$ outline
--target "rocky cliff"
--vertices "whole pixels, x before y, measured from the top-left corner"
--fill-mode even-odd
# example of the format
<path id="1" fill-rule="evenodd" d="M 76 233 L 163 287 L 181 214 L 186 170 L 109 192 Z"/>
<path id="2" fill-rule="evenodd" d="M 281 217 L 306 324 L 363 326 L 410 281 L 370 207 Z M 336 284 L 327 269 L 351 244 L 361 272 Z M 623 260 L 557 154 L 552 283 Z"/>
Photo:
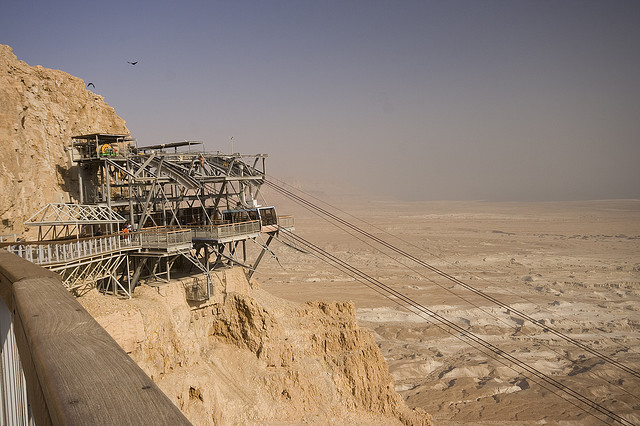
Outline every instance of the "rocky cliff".
<path id="1" fill-rule="evenodd" d="M 146 286 L 138 287 L 134 300 L 122 300 L 92 292 L 78 299 L 132 357 L 154 380 L 194 424 L 407 424 L 430 424 L 430 418 L 426 413 L 409 409 L 395 390 L 387 365 L 370 333 L 357 325 L 354 306 L 350 303 L 315 301 L 300 305 L 277 298 L 247 282 L 242 268 L 233 268 L 215 274 L 213 300 L 201 303 L 188 303 L 184 286 L 191 278 L 154 288 Z"/>
<path id="2" fill-rule="evenodd" d="M 70 146 L 72 136 L 81 134 L 100 133 L 129 134 L 124 120 L 117 116 L 113 108 L 106 104 L 103 98 L 87 90 L 83 81 L 64 72 L 45 68 L 41 66 L 31 66 L 18 60 L 9 46 L 0 45 L 0 234 L 24 233 L 23 222 L 47 203 L 66 201 L 75 193 L 76 187 L 68 170 L 72 166 L 64 148 Z"/>
<path id="3" fill-rule="evenodd" d="M 430 418 L 426 413 L 409 409 L 395 390 L 387 365 L 370 333 L 357 326 L 352 303 L 314 302 L 299 305 L 276 298 L 249 283 L 241 268 L 216 273 L 213 299 L 202 303 L 188 302 L 185 287 L 194 277 L 159 287 L 140 286 L 132 300 L 123 300 L 92 291 L 79 300 L 188 417 L 195 424 L 395 424 L 429 424 Z M 101 97 L 86 90 L 83 81 L 64 72 L 31 66 L 17 60 L 10 47 L 0 45 L 0 234 L 23 233 L 23 222 L 47 203 L 64 201 L 74 198 L 75 187 L 66 150 L 73 135 L 93 133 L 128 134 L 125 123 Z"/>

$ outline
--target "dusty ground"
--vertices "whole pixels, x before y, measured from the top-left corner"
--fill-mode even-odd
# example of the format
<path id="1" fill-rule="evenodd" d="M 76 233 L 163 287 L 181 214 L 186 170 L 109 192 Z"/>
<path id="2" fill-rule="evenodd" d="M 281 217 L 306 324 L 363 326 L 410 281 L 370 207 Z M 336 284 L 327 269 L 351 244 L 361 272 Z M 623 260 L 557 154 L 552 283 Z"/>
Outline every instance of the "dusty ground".
<path id="1" fill-rule="evenodd" d="M 545 203 L 432 202 L 426 203 L 360 202 L 340 200 L 333 203 L 380 229 L 358 222 L 361 227 L 450 274 L 634 370 L 640 371 L 640 200 Z M 354 300 L 360 325 L 371 329 L 396 381 L 396 388 L 411 407 L 420 407 L 432 414 L 437 424 L 600 424 L 613 422 L 549 385 L 542 386 L 536 378 L 494 355 L 489 356 L 433 324 L 413 314 L 310 255 L 297 252 L 276 242 L 272 246 L 280 262 L 267 255 L 254 277 L 272 294 L 299 302 L 316 299 Z M 513 356 L 635 424 L 640 423 L 640 379 L 529 323 L 419 266 L 375 250 L 305 210 L 274 197 L 272 202 L 280 206 L 279 215 L 291 212 L 296 215 L 296 232 Z"/>

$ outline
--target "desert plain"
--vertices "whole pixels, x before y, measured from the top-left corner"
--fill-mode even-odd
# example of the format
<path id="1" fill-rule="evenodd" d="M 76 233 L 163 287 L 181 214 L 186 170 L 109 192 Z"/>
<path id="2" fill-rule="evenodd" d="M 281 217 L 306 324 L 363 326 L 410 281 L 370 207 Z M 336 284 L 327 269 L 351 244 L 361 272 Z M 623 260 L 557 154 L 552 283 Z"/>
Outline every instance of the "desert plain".
<path id="1" fill-rule="evenodd" d="M 472 424 L 612 424 L 613 420 L 566 393 L 583 396 L 634 425 L 640 423 L 640 378 L 632 373 L 640 371 L 640 200 L 613 200 L 557 202 L 508 202 L 458 201 L 424 202 L 371 201 L 356 197 L 333 198 L 328 194 L 308 191 L 302 196 L 502 303 L 502 307 L 361 237 L 351 235 L 315 213 L 273 193 L 265 193 L 265 198 L 279 207 L 279 214 L 294 214 L 296 233 L 517 359 L 562 385 L 556 388 L 492 352 L 469 344 L 466 338 L 404 308 L 395 297 L 385 297 L 312 255 L 275 241 L 272 253 L 264 258 L 254 277 L 268 293 L 297 302 L 312 300 L 353 300 L 359 324 L 372 332 L 394 378 L 396 388 L 410 407 L 419 407 L 431 413 L 437 425 Z M 504 305 L 535 319 L 538 325 L 523 320 Z M 549 326 L 566 338 L 549 332 Z M 575 342 L 594 350 L 588 352 Z"/>

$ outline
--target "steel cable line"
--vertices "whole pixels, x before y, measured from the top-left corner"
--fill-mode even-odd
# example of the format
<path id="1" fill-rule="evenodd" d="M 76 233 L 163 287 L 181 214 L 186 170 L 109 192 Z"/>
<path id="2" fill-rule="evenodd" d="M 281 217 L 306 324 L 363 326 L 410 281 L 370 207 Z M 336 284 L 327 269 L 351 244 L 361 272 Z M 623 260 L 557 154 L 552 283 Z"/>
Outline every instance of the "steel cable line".
<path id="1" fill-rule="evenodd" d="M 282 184 L 292 188 L 299 192 L 324 204 L 342 213 L 367 225 L 380 232 L 398 240 L 408 245 L 409 246 L 425 252 L 432 256 L 465 273 L 471 274 L 476 278 L 489 284 L 491 284 L 491 282 L 471 271 L 467 270 L 452 262 L 434 253 L 430 252 L 423 247 L 418 246 L 367 221 L 357 217 L 354 215 L 311 194 L 293 186 L 293 185 L 287 183 L 282 180 L 270 175 L 266 175 L 271 179 L 278 181 Z M 525 297 L 521 294 L 514 292 L 511 289 L 507 288 L 505 290 L 511 294 L 531 304 L 536 304 L 535 302 Z M 620 350 L 628 352 L 629 348 L 623 346 Z M 543 307 L 542 310 L 546 312 L 551 313 L 549 310 Z"/>
<path id="2" fill-rule="evenodd" d="M 597 357 L 640 379 L 640 372 L 637 371 L 569 336 L 553 327 L 539 323 L 536 319 L 525 313 L 513 307 L 482 291 L 477 289 L 455 277 L 418 258 L 345 220 L 321 207 L 283 188 L 268 180 L 264 180 L 266 184 L 273 189 L 290 198 L 314 209 L 360 234 L 420 265 L 448 280 L 495 304 L 501 308 L 507 309 L 523 319 L 546 331 L 551 333 L 564 340 L 575 345 Z"/>
<path id="3" fill-rule="evenodd" d="M 292 200 L 307 210 L 351 236 L 366 245 L 378 251 L 411 271 L 416 273 L 430 282 L 483 312 L 494 319 L 510 328 L 514 327 L 512 324 L 492 313 L 487 311 L 480 306 L 460 295 L 429 277 L 425 276 L 420 272 L 396 259 L 389 254 L 381 250 L 365 240 L 346 229 L 340 225 L 332 222 L 310 207 L 300 203 L 296 200 Z M 635 399 L 640 398 L 627 390 L 619 384 L 610 382 L 599 374 L 594 372 L 594 375 L 607 384 L 616 388 Z M 553 347 L 543 342 L 542 345 L 547 348 L 558 356 L 566 359 L 576 367 L 579 363 Z M 297 248 L 290 244 L 278 238 L 280 242 L 291 247 Z M 533 339 L 535 337 L 525 331 L 524 334 Z M 384 297 L 389 297 L 381 293 Z"/>
<path id="4" fill-rule="evenodd" d="M 347 273 L 359 281 L 365 281 L 375 288 L 378 293 L 384 292 L 387 298 L 395 297 L 402 302 L 394 301 L 399 304 L 403 303 L 411 307 L 410 311 L 425 319 L 424 314 L 443 325 L 434 324 L 440 328 L 458 339 L 460 334 L 471 342 L 475 348 L 479 346 L 512 363 L 533 376 L 593 409 L 614 421 L 626 425 L 633 425 L 628 420 L 560 382 L 501 349 L 428 308 L 367 274 L 296 234 L 283 228 L 279 229 L 283 233 L 319 256 L 328 263 Z M 563 397 L 552 390 L 541 384 L 545 388 L 588 414 L 602 421 L 601 419 L 581 406 Z M 480 351 L 511 369 L 512 367 L 480 349 Z"/>
<path id="5" fill-rule="evenodd" d="M 490 283 L 490 282 L 472 272 L 467 270 L 452 262 L 440 256 L 414 244 L 373 224 L 355 216 L 346 211 L 327 202 L 322 200 L 315 196 L 283 181 L 272 176 L 268 177 L 296 190 L 297 191 L 326 205 L 377 230 L 384 234 L 388 235 L 416 249 L 427 252 L 430 255 L 465 273 L 471 274 L 476 278 L 485 282 Z M 514 292 L 506 287 L 506 291 L 529 303 L 536 304 L 536 303 L 520 294 Z"/>
<path id="6" fill-rule="evenodd" d="M 494 314 L 488 311 L 481 306 L 439 283 L 435 280 L 421 273 L 421 272 L 393 257 L 388 253 L 381 250 L 361 237 L 346 229 L 340 225 L 332 222 L 327 218 L 307 206 L 301 205 L 306 209 L 354 238 L 364 244 L 381 253 L 392 260 L 398 263 L 407 269 L 417 274 L 436 286 L 458 298 L 501 323 L 509 328 L 515 328 L 512 323 L 508 322 Z M 567 356 L 550 346 L 544 345 L 550 350 L 560 357 L 565 357 Z M 295 247 L 282 239 L 278 239 L 278 241 L 291 247 Z M 533 336 L 525 332 L 524 334 L 533 338 Z M 574 360 L 570 360 L 573 364 L 577 364 Z M 627 393 L 623 388 L 619 388 Z M 608 381 L 607 384 L 612 385 Z M 614 386 L 619 387 L 615 383 Z"/>
<path id="7" fill-rule="evenodd" d="M 386 253 L 364 239 L 353 233 L 341 226 L 331 222 L 328 218 L 324 217 L 320 214 L 309 207 L 303 205 L 303 207 L 327 222 L 335 226 L 342 231 L 348 234 L 357 240 L 370 247 L 375 250 L 379 251 L 384 255 L 411 271 L 419 275 L 428 281 L 457 297 L 477 309 L 494 318 L 508 327 L 514 327 L 502 319 L 483 309 L 483 307 L 476 304 L 470 300 L 456 293 L 452 290 L 443 286 L 431 278 L 424 275 L 419 271 L 393 257 L 388 253 Z M 286 244 L 283 240 L 279 240 L 281 243 Z"/>

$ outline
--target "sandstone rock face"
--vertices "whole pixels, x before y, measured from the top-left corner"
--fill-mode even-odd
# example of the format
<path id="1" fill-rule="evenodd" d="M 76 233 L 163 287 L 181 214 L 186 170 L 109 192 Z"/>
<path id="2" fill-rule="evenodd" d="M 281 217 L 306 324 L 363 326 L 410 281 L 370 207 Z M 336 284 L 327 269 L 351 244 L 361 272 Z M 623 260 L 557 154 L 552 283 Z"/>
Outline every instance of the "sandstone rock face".
<path id="1" fill-rule="evenodd" d="M 128 134 L 125 121 L 116 115 L 115 110 L 104 102 L 104 98 L 85 89 L 84 81 L 61 71 L 49 69 L 39 66 L 31 66 L 18 60 L 9 46 L 0 45 L 0 234 L 25 233 L 23 222 L 48 203 L 67 201 L 75 194 L 77 186 L 69 170 L 72 165 L 65 148 L 70 146 L 72 136 L 94 133 Z"/>
<path id="2" fill-rule="evenodd" d="M 211 301 L 198 304 L 186 302 L 183 284 L 176 282 L 157 289 L 145 286 L 137 288 L 134 300 L 119 300 L 93 292 L 78 299 L 174 402 L 195 425 L 226 424 L 405 424 L 420 425 L 431 424 L 430 416 L 423 411 L 409 409 L 395 389 L 387 365 L 370 333 L 357 325 L 353 303 L 315 301 L 300 305 L 273 296 L 247 282 L 242 269 L 236 268 L 216 273 L 215 291 Z"/>

